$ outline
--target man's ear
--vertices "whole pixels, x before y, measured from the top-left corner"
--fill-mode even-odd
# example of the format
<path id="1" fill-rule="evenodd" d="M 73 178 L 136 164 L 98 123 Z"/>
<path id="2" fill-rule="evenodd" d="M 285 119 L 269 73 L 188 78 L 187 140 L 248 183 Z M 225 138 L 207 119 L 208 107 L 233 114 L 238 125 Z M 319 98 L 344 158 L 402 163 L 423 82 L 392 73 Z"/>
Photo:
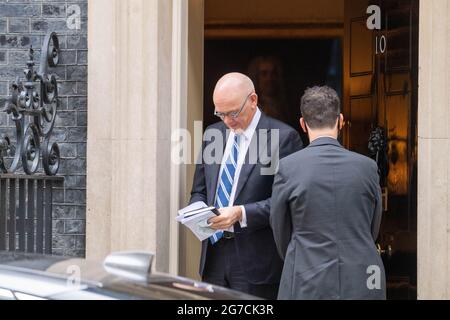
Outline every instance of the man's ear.
<path id="1" fill-rule="evenodd" d="M 300 125 L 303 131 L 307 134 L 308 132 L 306 124 L 304 120 L 304 118 L 300 118 Z"/>
<path id="2" fill-rule="evenodd" d="M 338 129 L 339 131 L 343 129 L 344 125 L 345 121 L 344 123 L 344 118 L 343 114 L 340 114 L 339 119 Z"/>
<path id="3" fill-rule="evenodd" d="M 257 94 L 255 92 L 252 96 L 252 105 L 256 106 L 255 107 L 255 109 L 258 105 L 258 100 L 259 98 Z"/>

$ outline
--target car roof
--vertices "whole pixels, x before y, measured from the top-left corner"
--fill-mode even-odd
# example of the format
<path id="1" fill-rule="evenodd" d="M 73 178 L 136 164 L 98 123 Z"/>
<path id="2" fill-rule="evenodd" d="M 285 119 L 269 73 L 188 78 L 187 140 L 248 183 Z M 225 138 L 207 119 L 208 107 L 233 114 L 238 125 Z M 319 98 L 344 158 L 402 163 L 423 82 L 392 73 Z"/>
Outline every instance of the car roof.
<path id="1" fill-rule="evenodd" d="M 118 276 L 117 274 L 112 274 L 105 270 L 102 262 L 77 258 L 44 255 L 13 252 L 0 252 L 0 277 L 7 275 L 7 279 L 16 278 L 15 283 L 25 277 L 29 283 L 36 283 L 35 291 L 28 293 L 33 294 L 43 285 L 38 283 L 51 283 L 55 285 L 47 288 L 45 298 L 70 299 L 75 289 L 89 291 L 87 299 L 99 297 L 103 293 L 108 292 L 108 296 L 119 299 L 131 298 L 132 299 L 210 299 L 229 300 L 234 299 L 245 300 L 258 298 L 235 291 L 186 278 L 153 271 L 151 275 L 142 279 Z M 70 287 L 67 291 L 67 282 L 74 280 L 78 274 L 81 280 L 79 288 Z M 22 290 L 28 290 L 33 286 L 28 285 Z"/>
<path id="2" fill-rule="evenodd" d="M 56 263 L 70 259 L 70 258 L 58 256 L 53 256 L 36 254 L 16 252 L 6 252 L 0 251 L 0 265 L 5 265 L 15 267 L 22 267 L 38 271 L 46 271 L 48 268 Z"/>

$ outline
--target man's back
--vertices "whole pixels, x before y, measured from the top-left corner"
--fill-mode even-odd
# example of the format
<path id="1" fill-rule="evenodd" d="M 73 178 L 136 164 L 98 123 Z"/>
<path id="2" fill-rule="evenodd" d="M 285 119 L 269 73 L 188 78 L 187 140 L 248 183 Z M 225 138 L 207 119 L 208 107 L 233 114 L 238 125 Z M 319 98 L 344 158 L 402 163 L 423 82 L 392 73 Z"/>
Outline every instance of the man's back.
<path id="1" fill-rule="evenodd" d="M 275 179 L 273 193 L 271 218 L 278 249 L 285 261 L 279 298 L 286 299 L 380 299 L 385 298 L 384 272 L 382 262 L 376 250 L 375 243 L 381 217 L 381 197 L 376 164 L 368 158 L 345 150 L 334 138 L 318 138 L 309 147 L 282 160 L 279 173 Z M 379 266 L 381 290 L 370 290 L 367 281 L 371 274 L 372 266 Z M 285 230 L 293 230 L 290 234 Z"/>

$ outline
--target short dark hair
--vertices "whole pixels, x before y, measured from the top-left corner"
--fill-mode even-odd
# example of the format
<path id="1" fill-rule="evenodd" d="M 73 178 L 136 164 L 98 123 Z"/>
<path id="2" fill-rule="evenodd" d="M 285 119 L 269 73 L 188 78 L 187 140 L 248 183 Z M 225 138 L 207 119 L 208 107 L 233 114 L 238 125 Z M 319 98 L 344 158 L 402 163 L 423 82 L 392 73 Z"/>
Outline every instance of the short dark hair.
<path id="1" fill-rule="evenodd" d="M 301 113 L 304 120 L 311 129 L 324 129 L 326 128 L 331 129 L 335 127 L 336 121 L 340 114 L 340 100 L 335 90 L 327 86 L 315 86 L 312 88 L 308 88 L 305 92 L 301 99 Z"/>

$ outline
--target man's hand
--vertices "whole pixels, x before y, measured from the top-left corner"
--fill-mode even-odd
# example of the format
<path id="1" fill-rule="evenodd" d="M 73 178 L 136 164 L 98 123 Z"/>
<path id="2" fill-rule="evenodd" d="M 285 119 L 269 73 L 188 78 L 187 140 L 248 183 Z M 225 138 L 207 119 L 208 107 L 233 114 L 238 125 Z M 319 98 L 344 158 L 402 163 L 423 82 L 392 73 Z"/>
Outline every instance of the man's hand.
<path id="1" fill-rule="evenodd" d="M 242 211 L 240 206 L 234 206 L 236 207 L 232 207 L 222 208 L 218 209 L 221 215 L 210 219 L 208 222 L 213 224 L 209 227 L 216 230 L 224 230 L 228 229 L 236 223 L 242 219 Z"/>

